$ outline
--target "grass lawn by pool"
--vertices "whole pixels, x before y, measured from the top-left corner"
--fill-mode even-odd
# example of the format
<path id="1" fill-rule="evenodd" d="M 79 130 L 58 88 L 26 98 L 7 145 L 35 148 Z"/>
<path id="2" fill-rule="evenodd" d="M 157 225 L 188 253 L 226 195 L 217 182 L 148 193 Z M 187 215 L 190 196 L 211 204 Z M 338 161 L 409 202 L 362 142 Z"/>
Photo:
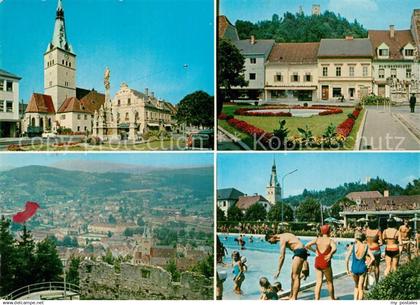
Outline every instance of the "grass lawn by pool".
<path id="1" fill-rule="evenodd" d="M 271 117 L 251 116 L 245 116 L 235 115 L 234 112 L 236 109 L 245 107 L 250 108 L 259 108 L 254 106 L 232 105 L 225 105 L 223 108 L 223 112 L 229 115 L 233 115 L 236 119 L 244 121 L 268 132 L 272 132 L 274 130 L 279 128 L 279 121 L 284 120 L 286 121 L 286 126 L 289 130 L 289 137 L 299 136 L 298 128 L 304 128 L 308 125 L 314 136 L 321 136 L 327 127 L 331 124 L 337 126 L 347 119 L 348 114 L 353 112 L 354 108 L 342 108 L 343 113 L 324 116 L 317 115 L 310 117 L 281 117 L 275 116 Z M 235 128 L 229 125 L 226 121 L 218 120 L 220 126 L 236 136 L 252 148 L 254 148 L 252 137 L 245 133 L 239 131 Z M 345 143 L 343 149 L 352 150 L 354 147 L 356 136 L 360 126 L 364 112 L 364 109 L 360 114 L 351 133 Z"/>

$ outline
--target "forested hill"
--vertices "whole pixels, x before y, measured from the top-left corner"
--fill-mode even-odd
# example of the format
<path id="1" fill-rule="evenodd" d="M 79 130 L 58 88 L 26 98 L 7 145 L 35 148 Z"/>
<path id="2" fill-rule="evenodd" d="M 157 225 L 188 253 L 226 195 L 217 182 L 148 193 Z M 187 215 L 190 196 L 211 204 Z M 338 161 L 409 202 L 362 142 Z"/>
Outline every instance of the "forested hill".
<path id="1" fill-rule="evenodd" d="M 289 12 L 285 13 L 281 19 L 278 14 L 274 14 L 271 20 L 266 20 L 253 23 L 248 21 L 238 20 L 235 23 L 240 39 L 248 39 L 253 35 L 258 39 L 273 39 L 277 42 L 318 42 L 323 38 L 343 38 L 348 35 L 352 35 L 355 38 L 367 38 L 367 30 L 355 20 L 351 23 L 345 18 L 330 11 L 326 11 L 319 16 L 311 15 L 305 15 L 302 13 L 293 14 Z"/>
<path id="2" fill-rule="evenodd" d="M 378 191 L 383 194 L 384 190 L 389 190 L 391 196 L 402 195 L 420 195 L 420 179 L 416 179 L 404 188 L 400 186 L 389 183 L 378 177 L 365 184 L 358 182 L 346 183 L 335 188 L 327 188 L 321 191 L 310 191 L 305 189 L 301 195 L 291 196 L 284 201 L 292 205 L 297 205 L 302 202 L 307 198 L 312 198 L 316 199 L 325 206 L 330 206 L 345 197 L 348 193 L 364 191 Z"/>

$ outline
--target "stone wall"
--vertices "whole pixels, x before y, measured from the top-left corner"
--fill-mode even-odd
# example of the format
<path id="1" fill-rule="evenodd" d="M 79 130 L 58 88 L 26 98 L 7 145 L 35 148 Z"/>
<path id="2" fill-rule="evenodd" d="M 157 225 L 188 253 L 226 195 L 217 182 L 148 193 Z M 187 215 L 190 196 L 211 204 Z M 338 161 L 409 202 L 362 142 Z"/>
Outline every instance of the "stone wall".
<path id="1" fill-rule="evenodd" d="M 113 266 L 103 262 L 83 261 L 79 268 L 81 299 L 88 300 L 143 300 L 178 300 L 182 299 L 193 300 L 213 300 L 213 279 L 205 277 L 201 275 L 189 272 L 185 272 L 181 274 L 180 282 L 172 282 L 171 274 L 165 270 L 159 267 L 144 265 L 134 265 L 125 263 L 121 264 L 120 272 L 116 272 Z"/>

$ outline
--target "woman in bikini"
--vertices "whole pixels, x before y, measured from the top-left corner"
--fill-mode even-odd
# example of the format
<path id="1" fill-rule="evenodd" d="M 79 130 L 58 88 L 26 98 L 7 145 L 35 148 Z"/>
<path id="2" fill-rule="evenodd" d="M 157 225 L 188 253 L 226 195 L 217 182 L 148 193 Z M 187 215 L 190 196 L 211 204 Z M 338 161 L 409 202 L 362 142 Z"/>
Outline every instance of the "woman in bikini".
<path id="1" fill-rule="evenodd" d="M 370 220 L 368 224 L 368 227 L 366 231 L 366 240 L 367 244 L 375 259 L 372 264 L 372 268 L 375 276 L 375 282 L 376 284 L 379 280 L 381 255 L 381 251 L 380 247 L 382 244 L 382 234 L 380 230 L 378 229 L 377 220 Z"/>
<path id="2" fill-rule="evenodd" d="M 347 274 L 352 276 L 355 284 L 354 293 L 354 300 L 362 300 L 364 295 L 364 284 L 366 275 L 368 269 L 375 259 L 367 244 L 364 244 L 365 239 L 365 235 L 360 232 L 355 232 L 355 243 L 349 247 L 346 258 L 345 265 L 346 263 Z M 350 257 L 352 257 L 351 272 L 349 269 L 349 265 Z M 366 264 L 366 259 L 369 255 L 370 259 L 369 264 Z"/>
<path id="3" fill-rule="evenodd" d="M 401 238 L 399 232 L 396 228 L 396 222 L 394 218 L 390 218 L 387 223 L 387 229 L 384 230 L 382 238 L 386 242 L 385 256 L 386 268 L 383 275 L 387 276 L 391 272 L 396 270 L 398 265 L 400 252 L 399 245 L 401 242 Z"/>
<path id="4" fill-rule="evenodd" d="M 326 279 L 327 284 L 327 288 L 329 292 L 331 300 L 335 300 L 334 288 L 333 281 L 333 274 L 331 266 L 331 260 L 332 256 L 337 250 L 336 244 L 330 237 L 330 225 L 325 225 L 320 228 L 321 233 L 321 237 L 315 239 L 306 244 L 305 248 L 316 253 L 317 255 L 315 259 L 316 280 L 315 293 L 315 299 L 318 300 L 320 299 L 320 293 L 324 275 Z M 316 250 L 311 246 L 316 245 Z"/>

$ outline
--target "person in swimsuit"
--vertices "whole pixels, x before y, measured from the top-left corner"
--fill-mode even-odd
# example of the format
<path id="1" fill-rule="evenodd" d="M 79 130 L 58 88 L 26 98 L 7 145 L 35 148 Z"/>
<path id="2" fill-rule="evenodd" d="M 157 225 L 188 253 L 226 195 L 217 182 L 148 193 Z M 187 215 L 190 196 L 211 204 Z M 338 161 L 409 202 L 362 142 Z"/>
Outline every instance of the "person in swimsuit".
<path id="1" fill-rule="evenodd" d="M 241 256 L 240 256 L 239 252 L 235 251 L 232 253 L 233 265 L 233 269 L 234 279 L 233 277 L 234 285 L 234 292 L 237 294 L 243 294 L 243 291 L 241 290 L 241 286 L 245 278 L 243 267 L 241 260 Z"/>
<path id="2" fill-rule="evenodd" d="M 386 268 L 383 275 L 387 276 L 391 271 L 396 271 L 398 265 L 399 259 L 400 250 L 398 244 L 401 244 L 401 239 L 399 231 L 395 228 L 396 226 L 396 222 L 394 218 L 390 218 L 387 223 L 387 229 L 384 230 L 382 238 L 386 244 L 385 255 Z"/>
<path id="3" fill-rule="evenodd" d="M 407 252 L 408 258 L 410 261 L 411 259 L 411 244 L 410 237 L 411 229 L 408 223 L 408 221 L 406 218 L 404 221 L 404 224 L 399 227 L 399 233 L 401 238 L 400 251 L 401 255 L 403 252 L 403 251 Z"/>
<path id="4" fill-rule="evenodd" d="M 316 282 L 315 289 L 315 300 L 319 300 L 324 274 L 326 279 L 327 284 L 327 288 L 329 292 L 331 300 L 335 300 L 333 280 L 333 274 L 331 266 L 331 259 L 333 255 L 337 249 L 336 243 L 330 237 L 331 227 L 327 224 L 320 228 L 321 237 L 316 238 L 305 245 L 305 248 L 317 254 L 315 261 Z M 317 246 L 314 250 L 313 245 Z"/>
<path id="5" fill-rule="evenodd" d="M 363 243 L 365 240 L 365 235 L 360 232 L 355 232 L 355 241 L 354 245 L 350 247 L 347 253 L 345 262 L 348 275 L 352 276 L 355 284 L 354 293 L 354 300 L 362 300 L 364 295 L 364 284 L 366 275 L 368 269 L 375 259 L 372 253 L 369 249 L 368 245 Z M 371 258 L 367 266 L 366 264 L 366 257 L 368 256 Z M 349 269 L 349 265 L 350 257 L 352 258 L 351 271 Z"/>
<path id="6" fill-rule="evenodd" d="M 259 299 L 262 300 L 278 300 L 277 290 L 272 287 L 270 283 L 266 277 L 262 277 L 259 281 L 261 294 Z"/>
<path id="7" fill-rule="evenodd" d="M 369 221 L 367 230 L 366 231 L 366 240 L 367 244 L 375 259 L 374 260 L 371 266 L 372 272 L 374 272 L 375 278 L 375 282 L 376 284 L 379 280 L 380 271 L 381 251 L 380 247 L 382 244 L 382 234 L 380 230 L 378 228 L 377 220 L 373 219 Z M 366 281 L 366 285 L 368 284 Z"/>
<path id="8" fill-rule="evenodd" d="M 301 241 L 292 233 L 287 233 L 275 234 L 270 232 L 265 235 L 265 240 L 272 244 L 280 243 L 280 253 L 278 266 L 278 270 L 274 276 L 277 279 L 281 272 L 285 257 L 286 249 L 287 248 L 294 252 L 291 271 L 291 290 L 289 299 L 296 300 L 300 289 L 300 275 L 302 270 L 305 262 L 307 265 L 307 257 L 309 256 L 308 252 Z"/>

